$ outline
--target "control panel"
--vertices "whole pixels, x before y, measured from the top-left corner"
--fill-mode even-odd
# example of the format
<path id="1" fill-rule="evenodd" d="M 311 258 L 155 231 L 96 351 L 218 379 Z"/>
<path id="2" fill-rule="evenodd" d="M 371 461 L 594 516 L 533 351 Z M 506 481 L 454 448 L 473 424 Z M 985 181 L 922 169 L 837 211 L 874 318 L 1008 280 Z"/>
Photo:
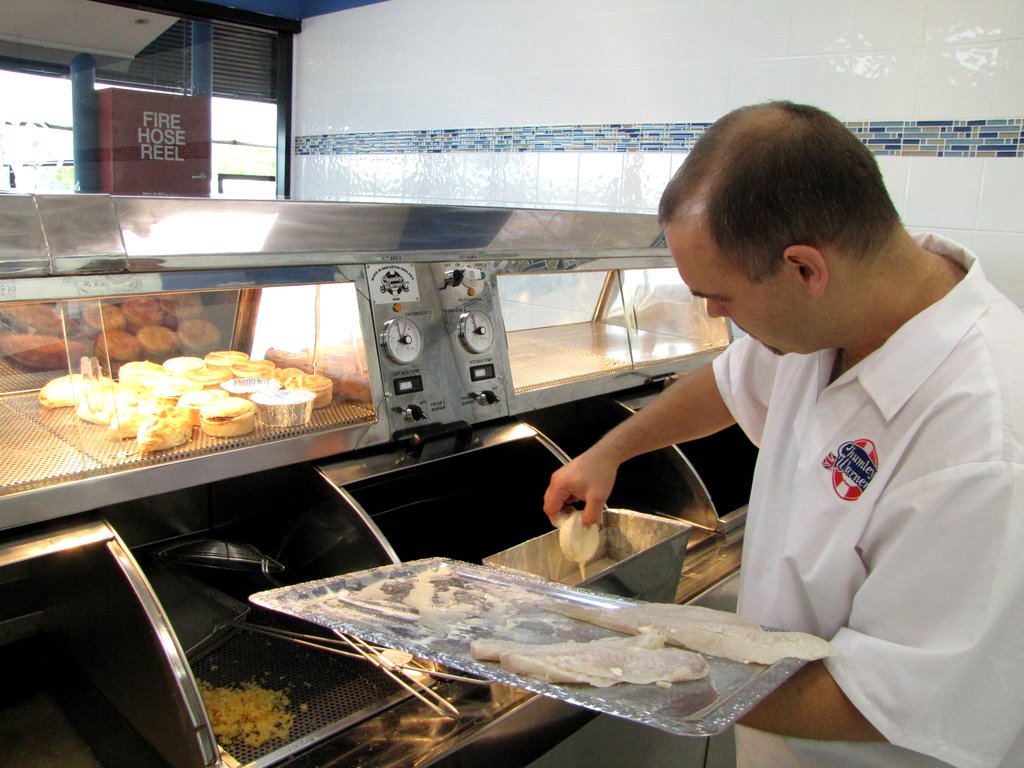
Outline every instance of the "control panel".
<path id="1" fill-rule="evenodd" d="M 441 425 L 460 421 L 475 423 L 508 415 L 504 372 L 494 320 L 497 309 L 495 278 L 488 264 L 454 261 L 427 263 L 391 263 L 366 266 L 386 402 L 386 410 L 392 434 L 411 432 L 427 425 Z"/>

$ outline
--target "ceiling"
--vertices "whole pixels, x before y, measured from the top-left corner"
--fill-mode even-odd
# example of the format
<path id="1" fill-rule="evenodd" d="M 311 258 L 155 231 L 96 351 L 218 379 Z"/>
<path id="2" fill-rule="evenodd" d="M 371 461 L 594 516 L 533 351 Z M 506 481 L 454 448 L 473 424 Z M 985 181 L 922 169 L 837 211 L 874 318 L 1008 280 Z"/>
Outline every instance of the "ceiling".
<path id="1" fill-rule="evenodd" d="M 131 59 L 175 22 L 175 17 L 89 0 L 0 0 L 0 56 L 67 66 L 78 53 L 91 53 L 100 67 Z M 214 4 L 283 19 L 296 20 L 376 3 L 383 0 L 206 0 Z"/>
<path id="2" fill-rule="evenodd" d="M 81 0 L 46 0 L 42 2 L 25 2 L 21 0 L 0 0 L 0 55 L 58 63 L 69 63 L 78 53 L 92 53 L 99 64 L 132 58 L 176 21 L 173 17 Z"/>
<path id="3" fill-rule="evenodd" d="M 385 0 L 206 0 L 215 4 L 290 19 L 301 19 L 323 14 L 352 9 L 353 8 L 382 2 Z"/>

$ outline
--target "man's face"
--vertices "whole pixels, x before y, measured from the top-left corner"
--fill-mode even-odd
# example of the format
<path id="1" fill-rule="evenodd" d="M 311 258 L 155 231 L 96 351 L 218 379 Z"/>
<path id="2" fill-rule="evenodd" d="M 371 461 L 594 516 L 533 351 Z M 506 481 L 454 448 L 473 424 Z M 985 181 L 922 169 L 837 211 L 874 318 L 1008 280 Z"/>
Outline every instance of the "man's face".
<path id="1" fill-rule="evenodd" d="M 668 246 L 682 278 L 693 294 L 706 299 L 708 314 L 714 317 L 728 317 L 739 327 L 777 353 L 814 351 L 802 329 L 809 318 L 802 317 L 800 297 L 795 295 L 783 271 L 764 282 L 753 282 L 735 265 L 723 257 L 712 239 L 703 216 L 699 212 L 674 219 L 665 229 Z"/>

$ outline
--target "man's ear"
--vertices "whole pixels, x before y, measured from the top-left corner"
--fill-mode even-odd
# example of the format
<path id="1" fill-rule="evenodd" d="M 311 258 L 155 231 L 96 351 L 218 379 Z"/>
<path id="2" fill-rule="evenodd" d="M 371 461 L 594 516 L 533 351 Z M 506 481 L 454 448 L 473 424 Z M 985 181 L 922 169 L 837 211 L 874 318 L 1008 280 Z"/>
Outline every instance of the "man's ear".
<path id="1" fill-rule="evenodd" d="M 788 246 L 783 255 L 783 269 L 788 271 L 797 279 L 812 298 L 821 298 L 826 292 L 829 281 L 829 272 L 828 263 L 821 251 L 810 246 L 802 245 Z"/>

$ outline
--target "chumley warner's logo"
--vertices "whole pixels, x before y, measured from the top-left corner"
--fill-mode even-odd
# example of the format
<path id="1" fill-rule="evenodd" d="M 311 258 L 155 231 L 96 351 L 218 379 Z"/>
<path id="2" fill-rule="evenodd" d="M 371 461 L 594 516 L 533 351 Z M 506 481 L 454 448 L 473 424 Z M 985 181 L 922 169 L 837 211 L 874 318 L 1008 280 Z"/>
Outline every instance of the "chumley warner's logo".
<path id="1" fill-rule="evenodd" d="M 832 487 L 842 500 L 853 501 L 859 498 L 877 473 L 878 469 L 878 456 L 876 448 L 871 440 L 863 438 L 842 443 L 835 452 L 830 452 L 822 461 L 822 466 L 831 472 Z"/>
<path id="2" fill-rule="evenodd" d="M 388 270 L 380 278 L 378 286 L 380 292 L 385 293 L 393 297 L 400 297 L 402 293 L 406 293 L 410 291 L 409 283 L 405 275 L 397 270 Z"/>

